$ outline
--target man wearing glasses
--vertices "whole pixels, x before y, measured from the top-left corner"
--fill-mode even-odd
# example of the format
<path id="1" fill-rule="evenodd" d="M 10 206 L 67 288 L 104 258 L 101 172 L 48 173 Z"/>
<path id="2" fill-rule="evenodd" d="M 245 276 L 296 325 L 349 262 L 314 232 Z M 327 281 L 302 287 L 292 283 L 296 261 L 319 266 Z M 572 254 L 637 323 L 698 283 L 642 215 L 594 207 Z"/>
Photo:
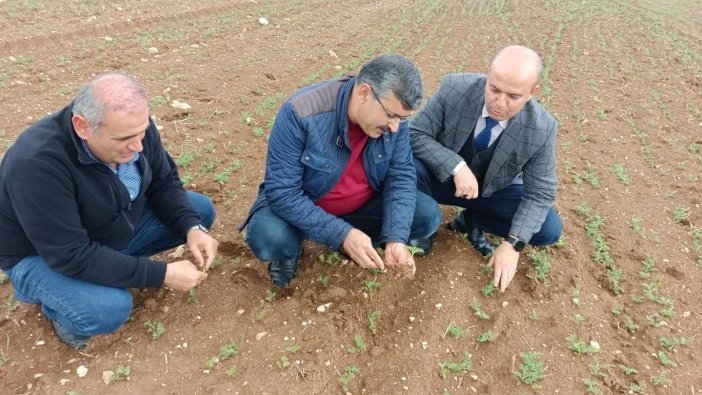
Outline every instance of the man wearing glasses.
<path id="1" fill-rule="evenodd" d="M 363 269 L 382 269 L 388 266 L 409 265 L 414 273 L 414 262 L 407 245 L 414 245 L 428 252 L 430 236 L 437 230 L 441 219 L 438 204 L 427 195 L 416 190 L 416 176 L 410 147 L 407 120 L 421 103 L 423 91 L 421 78 L 415 66 L 407 58 L 397 55 L 384 55 L 376 58 L 364 65 L 358 75 L 318 83 L 304 88 L 292 95 L 281 107 L 270 135 L 264 182 L 259 186 L 259 194 L 242 228 L 248 225 L 247 242 L 258 259 L 269 262 L 269 270 L 274 286 L 283 287 L 295 277 L 303 241 L 309 239 L 335 250 L 341 249 Z M 384 262 L 374 247 L 384 247 Z"/>
<path id="2" fill-rule="evenodd" d="M 440 203 L 466 208 L 451 223 L 451 229 L 467 234 L 475 249 L 485 256 L 491 256 L 489 264 L 494 266 L 494 284 L 504 291 L 514 277 L 520 253 L 527 243 L 537 246 L 551 245 L 560 238 L 562 222 L 552 206 L 555 196 L 557 183 L 555 165 L 557 121 L 531 97 L 539 91 L 542 71 L 542 61 L 533 50 L 520 46 L 509 46 L 499 51 L 492 62 L 487 75 L 466 73 L 449 75 L 444 78 L 438 91 L 412 120 L 410 126 L 412 147 L 415 155 L 419 190 L 429 193 Z M 484 239 L 483 230 L 504 238 L 497 250 Z"/>

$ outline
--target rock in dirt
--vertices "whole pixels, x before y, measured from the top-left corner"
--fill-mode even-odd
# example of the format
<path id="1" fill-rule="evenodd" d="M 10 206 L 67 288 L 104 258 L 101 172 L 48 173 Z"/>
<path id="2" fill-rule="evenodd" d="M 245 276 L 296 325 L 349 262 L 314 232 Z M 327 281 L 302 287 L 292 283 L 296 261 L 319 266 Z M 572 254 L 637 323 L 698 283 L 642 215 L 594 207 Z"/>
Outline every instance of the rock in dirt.
<path id="1" fill-rule="evenodd" d="M 114 372 L 110 370 L 108 370 L 102 372 L 102 379 L 105 384 L 108 385 L 110 384 L 112 376 L 114 375 Z"/>
<path id="2" fill-rule="evenodd" d="M 260 332 L 255 335 L 255 339 L 258 341 L 259 341 L 268 335 L 268 332 L 266 331 L 262 331 L 264 332 Z"/>

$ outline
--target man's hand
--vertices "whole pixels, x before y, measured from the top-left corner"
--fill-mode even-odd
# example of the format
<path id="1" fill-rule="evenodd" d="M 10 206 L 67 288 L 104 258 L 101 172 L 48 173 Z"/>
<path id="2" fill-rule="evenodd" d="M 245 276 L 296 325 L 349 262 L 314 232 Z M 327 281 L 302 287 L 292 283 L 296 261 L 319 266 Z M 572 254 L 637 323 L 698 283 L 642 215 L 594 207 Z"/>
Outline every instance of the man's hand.
<path id="1" fill-rule="evenodd" d="M 461 197 L 467 199 L 477 198 L 479 195 L 479 188 L 477 180 L 468 166 L 464 164 L 454 176 L 455 190 L 455 197 Z"/>
<path id="2" fill-rule="evenodd" d="M 488 264 L 490 266 L 494 266 L 494 286 L 499 287 L 501 292 L 505 291 L 514 277 L 519 259 L 519 252 L 516 251 L 510 243 L 503 241 L 499 247 L 495 251 L 491 257 Z"/>
<path id="3" fill-rule="evenodd" d="M 416 271 L 416 267 L 414 263 L 413 257 L 407 246 L 403 243 L 393 242 L 388 242 L 385 246 L 385 256 L 387 265 L 392 266 L 407 265 L 411 266 L 412 271 L 412 275 L 414 275 Z"/>
<path id="4" fill-rule="evenodd" d="M 199 229 L 192 229 L 187 234 L 187 239 L 186 243 L 194 258 L 198 268 L 203 271 L 207 271 L 214 260 L 216 255 L 218 245 L 218 241 L 205 232 Z"/>
<path id="5" fill-rule="evenodd" d="M 207 273 L 198 270 L 198 269 L 194 264 L 187 260 L 180 260 L 168 264 L 164 281 L 164 285 L 172 289 L 183 292 L 187 291 L 201 283 L 207 276 Z"/>
<path id="6" fill-rule="evenodd" d="M 342 246 L 345 251 L 353 261 L 363 268 L 368 269 L 384 269 L 383 261 L 373 247 L 370 237 L 361 231 L 355 228 L 353 228 L 343 241 Z"/>

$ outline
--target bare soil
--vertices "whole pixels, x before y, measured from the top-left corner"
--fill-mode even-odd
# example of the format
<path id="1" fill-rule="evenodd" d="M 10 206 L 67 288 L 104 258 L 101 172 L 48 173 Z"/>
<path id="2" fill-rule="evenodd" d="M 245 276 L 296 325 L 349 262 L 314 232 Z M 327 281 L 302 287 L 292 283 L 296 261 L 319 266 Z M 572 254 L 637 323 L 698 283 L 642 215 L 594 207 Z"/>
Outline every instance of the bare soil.
<path id="1" fill-rule="evenodd" d="M 702 252 L 700 181 L 702 165 L 702 4 L 696 0 L 570 1 L 478 1 L 262 0 L 63 2 L 0 0 L 0 154 L 34 121 L 65 106 L 86 81 L 105 70 L 122 70 L 136 75 L 150 91 L 152 110 L 170 152 L 178 161 L 188 189 L 207 193 L 215 201 L 219 214 L 212 233 L 221 241 L 219 265 L 195 291 L 200 303 L 188 302 L 188 295 L 164 289 L 136 290 L 132 319 L 114 334 L 93 338 L 86 350 L 76 351 L 60 343 L 37 306 L 14 303 L 10 282 L 0 285 L 4 308 L 0 316 L 0 393 L 17 394 L 229 393 L 240 394 L 342 394 L 347 371 L 358 371 L 348 382 L 348 392 L 356 394 L 573 393 L 590 393 L 701 394 L 700 355 Z M 263 173 L 270 123 L 283 99 L 305 84 L 357 71 L 359 65 L 379 53 L 398 52 L 411 57 L 422 70 L 428 98 L 446 72 L 485 72 L 492 53 L 511 42 L 531 46 L 543 56 L 548 71 L 539 100 L 559 119 L 558 168 L 560 183 L 556 205 L 565 222 L 563 245 L 539 251 L 530 248 L 522 257 L 515 282 L 505 293 L 486 296 L 481 290 L 491 280 L 482 258 L 455 232 L 439 230 L 432 254 L 418 259 L 415 278 L 370 273 L 345 260 L 332 266 L 324 261 L 331 251 L 307 243 L 298 276 L 284 291 L 273 289 L 265 266 L 254 258 L 236 229 L 255 198 Z M 525 354 L 536 352 L 543 363 L 544 377 L 533 386 L 517 378 Z M 102 372 L 130 367 L 128 380 L 104 382 Z M 144 328 L 147 321 L 163 323 L 166 331 L 156 340 Z M 458 367 L 468 353 L 472 364 L 442 377 L 441 366 Z M 471 305 L 475 299 L 490 319 L 479 319 Z M 376 291 L 363 290 L 370 279 L 383 283 Z M 190 110 L 171 107 L 174 99 L 191 105 Z M 380 311 L 373 334 L 368 316 Z M 446 207 L 443 222 L 453 219 L 454 209 Z M 497 336 L 491 341 L 478 341 L 489 330 Z M 237 352 L 231 356 L 221 347 L 233 344 Z"/>

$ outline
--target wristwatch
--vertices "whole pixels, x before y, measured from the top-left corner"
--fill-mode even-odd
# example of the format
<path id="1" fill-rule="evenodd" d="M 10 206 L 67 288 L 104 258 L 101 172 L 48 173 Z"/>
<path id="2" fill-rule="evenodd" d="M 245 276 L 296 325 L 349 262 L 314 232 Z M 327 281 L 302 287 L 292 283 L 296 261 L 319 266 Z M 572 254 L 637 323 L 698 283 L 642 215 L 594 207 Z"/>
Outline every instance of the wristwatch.
<path id="1" fill-rule="evenodd" d="M 208 229 L 203 225 L 201 224 L 197 224 L 189 229 L 188 232 L 189 233 L 190 231 L 198 229 L 206 233 L 208 233 Z"/>
<path id="2" fill-rule="evenodd" d="M 505 240 L 512 245 L 515 251 L 520 252 L 526 247 L 526 242 L 518 236 L 513 234 L 509 234 L 508 238 L 506 239 Z"/>

